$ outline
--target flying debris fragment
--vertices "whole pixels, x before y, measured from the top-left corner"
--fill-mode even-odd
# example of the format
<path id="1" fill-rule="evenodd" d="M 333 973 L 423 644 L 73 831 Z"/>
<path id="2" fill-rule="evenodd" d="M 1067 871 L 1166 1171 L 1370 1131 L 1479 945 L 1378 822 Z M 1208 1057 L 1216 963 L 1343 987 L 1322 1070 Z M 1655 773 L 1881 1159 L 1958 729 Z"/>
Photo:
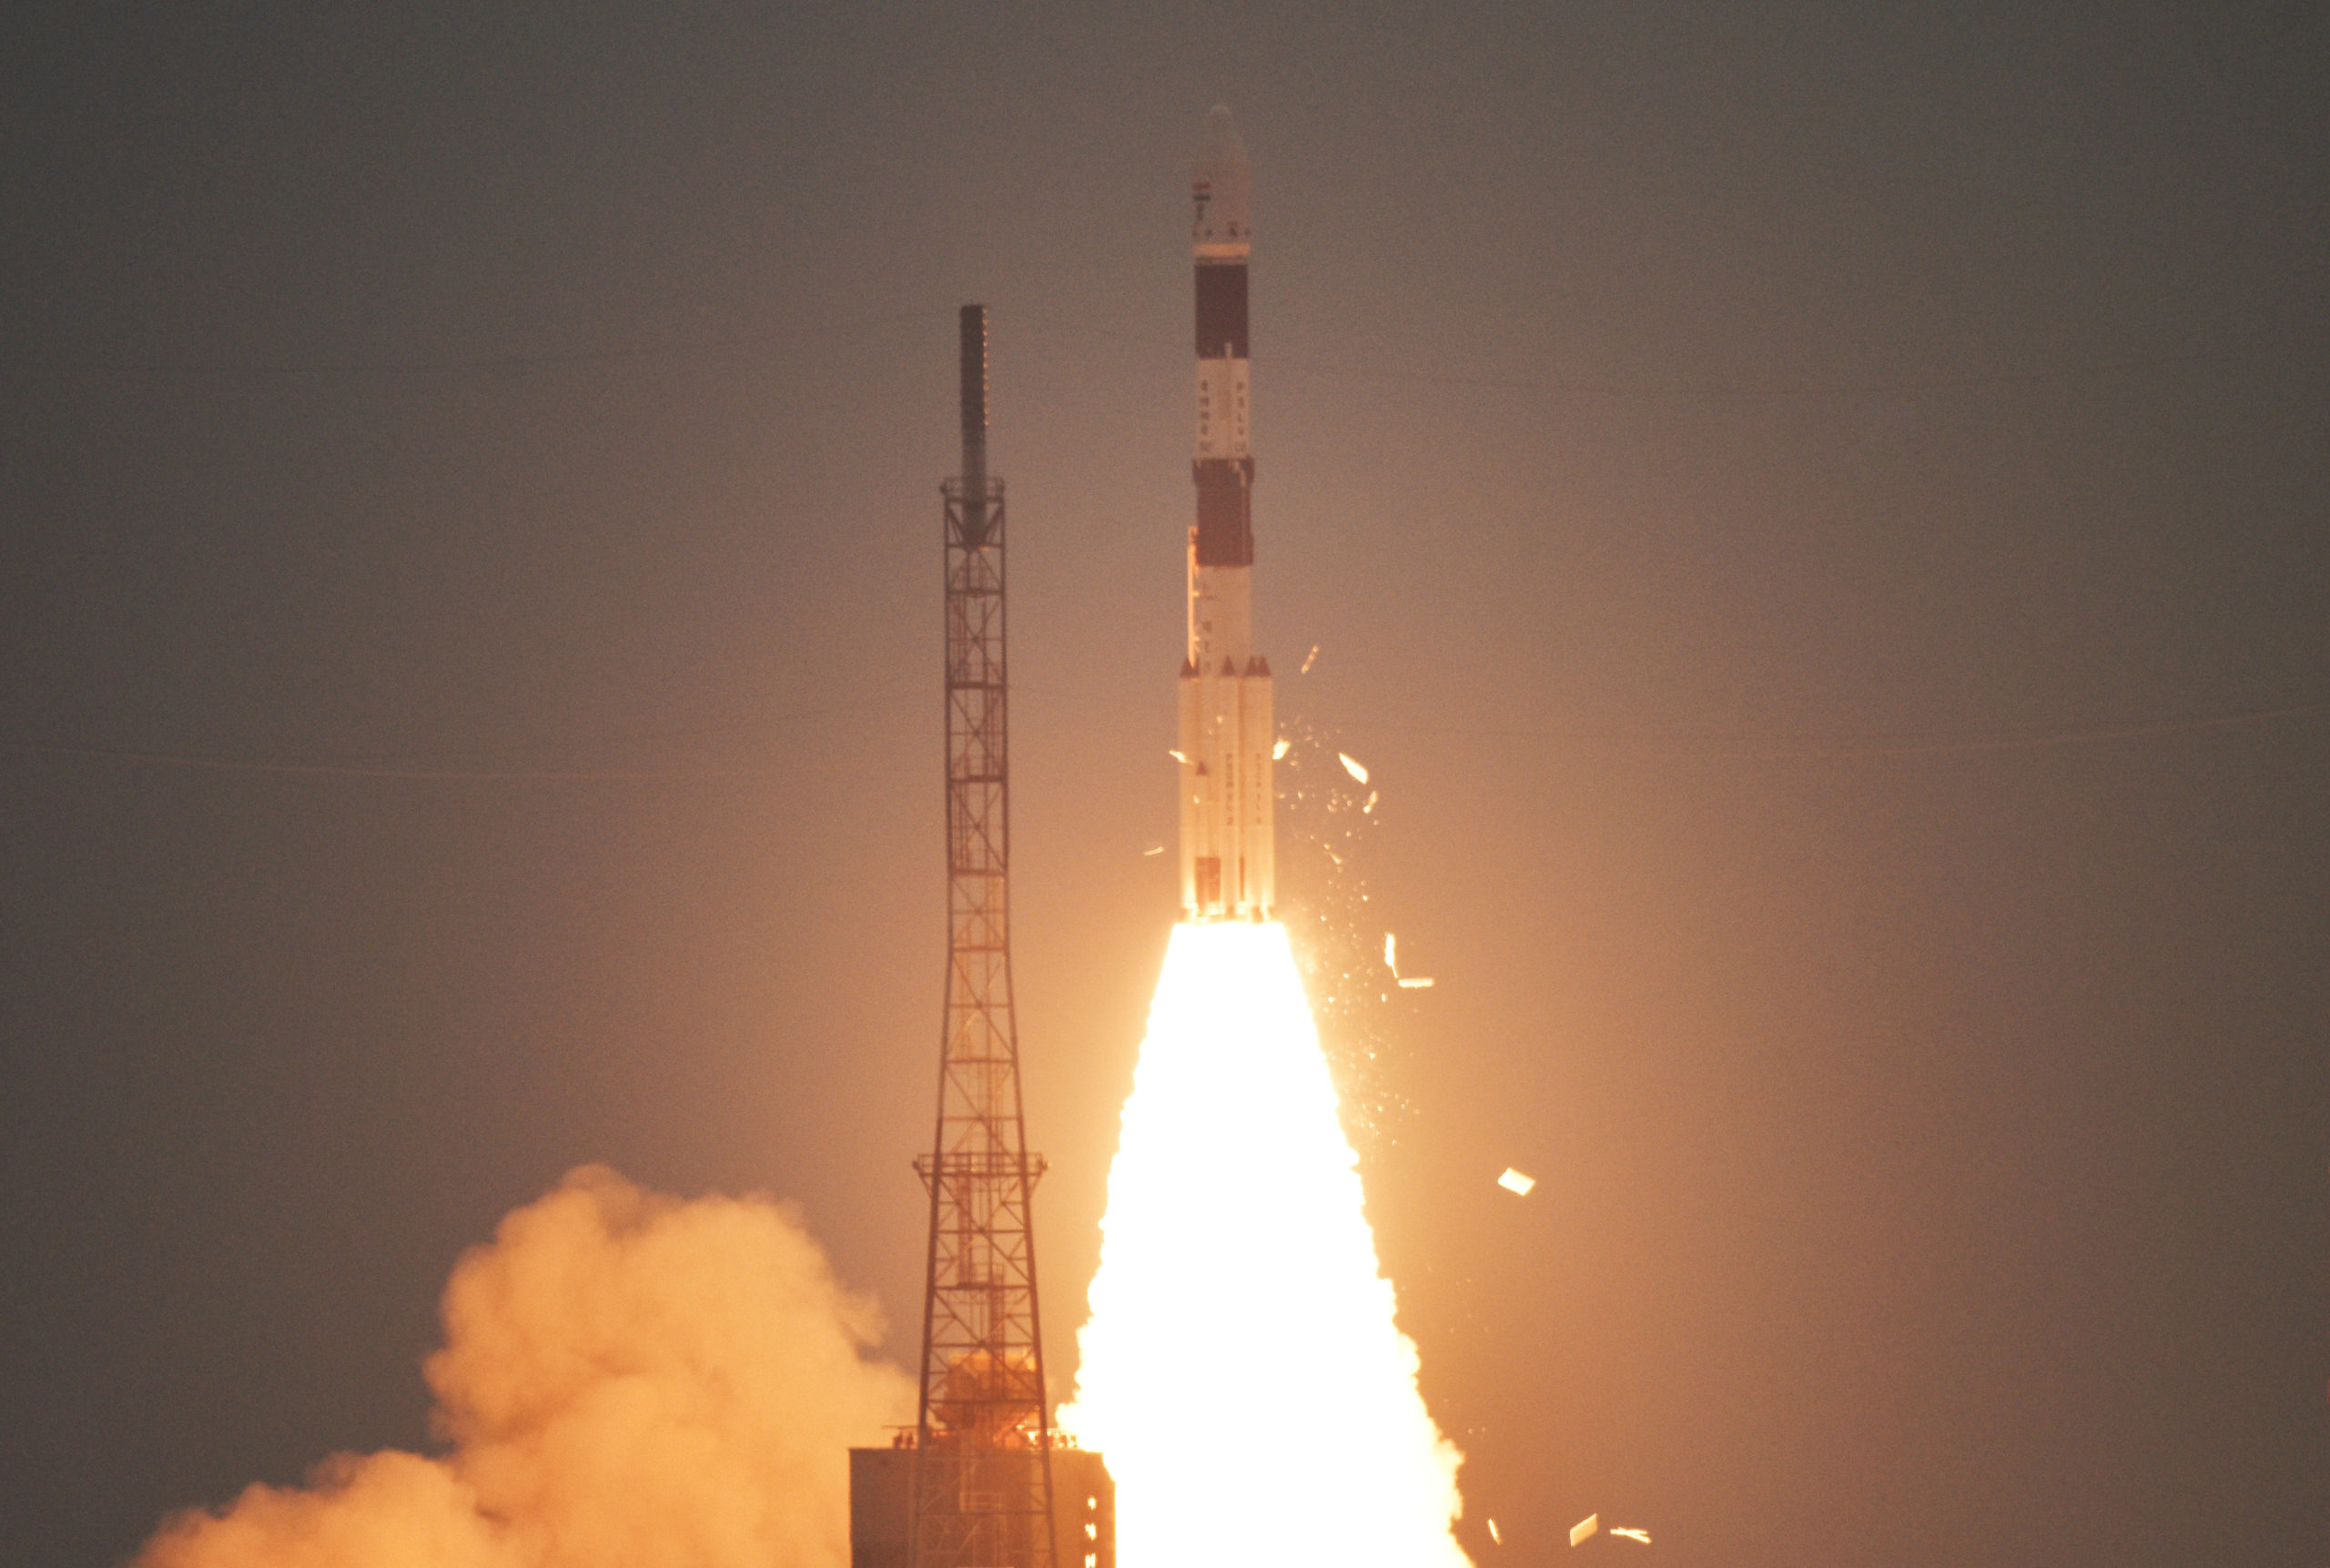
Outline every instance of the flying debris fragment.
<path id="1" fill-rule="evenodd" d="M 1492 1540 L 1493 1543 L 1501 1545 L 1501 1536 L 1496 1522 L 1492 1517 L 1486 1520 L 1487 1529 Z"/>
<path id="2" fill-rule="evenodd" d="M 1497 1185 L 1519 1196 L 1526 1196 L 1534 1188 L 1536 1179 L 1508 1167 L 1498 1179 Z"/>
<path id="3" fill-rule="evenodd" d="M 1430 988 L 1434 983 L 1430 977 L 1407 976 L 1399 976 L 1396 959 L 1396 937 L 1388 932 L 1385 939 L 1384 962 L 1392 971 L 1400 988 L 1406 989 Z"/>
<path id="4" fill-rule="evenodd" d="M 1338 758 L 1346 771 L 1354 780 L 1363 784 L 1368 784 L 1369 773 L 1365 767 L 1348 754 L 1338 753 Z"/>
<path id="5" fill-rule="evenodd" d="M 1624 1537 L 1646 1544 L 1651 1543 L 1651 1538 L 1646 1530 L 1632 1528 L 1613 1528 L 1609 1533 L 1612 1536 Z"/>
<path id="6" fill-rule="evenodd" d="M 1144 857 L 1150 857 L 1161 855 L 1164 852 L 1164 846 L 1160 844 L 1148 848 L 1143 851 Z"/>
<path id="7" fill-rule="evenodd" d="M 1569 1535 L 1570 1544 L 1575 1548 L 1598 1532 L 1598 1512 L 1589 1516 L 1572 1527 Z"/>
<path id="8" fill-rule="evenodd" d="M 1291 742 L 1282 738 L 1276 742 L 1271 754 L 1273 761 L 1283 760 L 1291 747 Z"/>
<path id="9" fill-rule="evenodd" d="M 1320 654 L 1320 645 L 1313 644 L 1297 673 L 1307 674 Z"/>

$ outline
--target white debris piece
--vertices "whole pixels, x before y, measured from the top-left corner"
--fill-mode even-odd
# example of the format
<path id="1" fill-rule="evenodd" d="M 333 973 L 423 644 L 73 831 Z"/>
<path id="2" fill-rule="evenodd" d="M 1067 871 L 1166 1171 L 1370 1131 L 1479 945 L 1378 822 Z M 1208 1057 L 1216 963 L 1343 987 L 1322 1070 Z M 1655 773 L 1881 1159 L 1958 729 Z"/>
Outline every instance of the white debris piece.
<path id="1" fill-rule="evenodd" d="M 1400 987 L 1405 989 L 1430 988 L 1433 983 L 1430 977 L 1399 976 L 1396 958 L 1396 937 L 1388 932 L 1385 937 L 1384 962 L 1392 971 Z"/>
<path id="2" fill-rule="evenodd" d="M 1273 761 L 1283 760 L 1291 747 L 1291 741 L 1282 738 L 1275 743 L 1271 755 Z"/>
<path id="3" fill-rule="evenodd" d="M 1320 646 L 1314 643 L 1306 656 L 1298 673 L 1300 674 L 1307 674 L 1319 655 Z"/>
<path id="4" fill-rule="evenodd" d="M 1519 1196 L 1525 1196 L 1534 1189 L 1536 1179 L 1508 1167 L 1498 1179 L 1497 1185 Z"/>
<path id="5" fill-rule="evenodd" d="M 1569 1533 L 1570 1543 L 1574 1548 L 1598 1532 L 1598 1513 L 1595 1513 L 1573 1526 Z"/>
<path id="6" fill-rule="evenodd" d="M 1354 780 L 1363 784 L 1369 782 L 1369 772 L 1364 766 L 1347 754 L 1338 753 L 1339 760 L 1346 771 Z"/>
<path id="7" fill-rule="evenodd" d="M 1363 808 L 1363 814 L 1372 813 L 1378 801 L 1379 796 L 1378 792 L 1371 791 L 1370 794 Z"/>
<path id="8" fill-rule="evenodd" d="M 1501 1536 L 1496 1522 L 1492 1517 L 1486 1520 L 1487 1529 L 1494 1543 L 1501 1545 Z"/>
<path id="9" fill-rule="evenodd" d="M 1614 1536 L 1627 1538 L 1645 1544 L 1651 1544 L 1651 1538 L 1646 1530 L 1632 1528 L 1614 1528 L 1608 1533 Z"/>
<path id="10" fill-rule="evenodd" d="M 1161 855 L 1164 852 L 1164 846 L 1160 844 L 1143 850 L 1144 856 L 1155 856 Z"/>

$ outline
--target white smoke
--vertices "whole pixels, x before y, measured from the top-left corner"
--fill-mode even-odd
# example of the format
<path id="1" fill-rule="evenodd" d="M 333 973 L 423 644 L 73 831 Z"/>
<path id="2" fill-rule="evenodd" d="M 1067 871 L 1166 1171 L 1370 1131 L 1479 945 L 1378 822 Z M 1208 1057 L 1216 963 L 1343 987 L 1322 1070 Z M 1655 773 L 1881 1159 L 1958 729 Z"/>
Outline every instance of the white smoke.
<path id="1" fill-rule="evenodd" d="M 867 1358 L 881 1331 L 873 1301 L 845 1290 L 794 1210 L 760 1199 L 682 1200 L 644 1192 L 604 1167 L 585 1167 L 503 1220 L 492 1243 L 474 1249 L 457 1264 L 442 1301 L 447 1342 L 426 1363 L 444 1457 L 390 1452 L 328 1459 L 302 1490 L 253 1484 L 221 1514 L 196 1509 L 165 1522 L 133 1568 L 845 1568 L 848 1556 L 846 1447 L 882 1440 L 884 1426 L 912 1419 L 914 1387 L 897 1369 Z"/>

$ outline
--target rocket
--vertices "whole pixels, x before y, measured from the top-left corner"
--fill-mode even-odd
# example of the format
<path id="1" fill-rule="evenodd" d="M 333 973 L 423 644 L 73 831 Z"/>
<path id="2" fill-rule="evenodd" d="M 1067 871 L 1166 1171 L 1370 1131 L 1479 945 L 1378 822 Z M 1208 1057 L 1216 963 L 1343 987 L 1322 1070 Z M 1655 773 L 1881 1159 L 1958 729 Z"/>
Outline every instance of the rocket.
<path id="1" fill-rule="evenodd" d="M 1250 582 L 1253 558 L 1251 500 L 1255 467 L 1249 447 L 1248 268 L 1250 250 L 1250 173 L 1244 147 L 1228 109 L 1215 107 L 1207 117 L 1193 172 L 1196 381 L 1195 450 L 1196 521 L 1188 537 L 1188 648 L 1180 680 L 1180 875 L 1184 918 L 1268 920 L 1274 904 L 1272 688 L 1268 663 L 1252 647 Z"/>

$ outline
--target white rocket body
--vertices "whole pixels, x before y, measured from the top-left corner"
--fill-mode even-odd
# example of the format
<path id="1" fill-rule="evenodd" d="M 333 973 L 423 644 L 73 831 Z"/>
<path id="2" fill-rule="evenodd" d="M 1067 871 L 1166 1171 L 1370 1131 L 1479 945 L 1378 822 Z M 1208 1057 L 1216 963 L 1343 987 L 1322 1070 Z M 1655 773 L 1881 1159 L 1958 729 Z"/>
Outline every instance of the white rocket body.
<path id="1" fill-rule="evenodd" d="M 1270 667 L 1252 649 L 1251 606 L 1252 551 L 1247 309 L 1250 180 L 1245 151 L 1227 109 L 1210 114 L 1194 170 L 1197 378 L 1194 470 L 1199 514 L 1189 538 L 1188 643 L 1180 688 L 1180 872 L 1185 918 L 1268 920 L 1274 906 L 1273 758 L 1275 737 Z"/>

